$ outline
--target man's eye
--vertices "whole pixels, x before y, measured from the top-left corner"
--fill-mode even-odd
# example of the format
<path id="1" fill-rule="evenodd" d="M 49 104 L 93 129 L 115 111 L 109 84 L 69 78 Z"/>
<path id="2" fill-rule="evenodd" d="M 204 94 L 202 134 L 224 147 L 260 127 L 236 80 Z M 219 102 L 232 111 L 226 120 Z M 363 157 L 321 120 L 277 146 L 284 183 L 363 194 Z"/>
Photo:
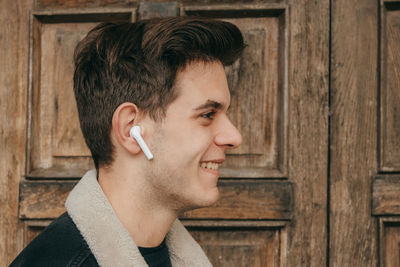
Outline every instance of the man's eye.
<path id="1" fill-rule="evenodd" d="M 201 115 L 201 117 L 211 120 L 215 117 L 213 116 L 217 113 L 214 111 L 212 111 Z"/>

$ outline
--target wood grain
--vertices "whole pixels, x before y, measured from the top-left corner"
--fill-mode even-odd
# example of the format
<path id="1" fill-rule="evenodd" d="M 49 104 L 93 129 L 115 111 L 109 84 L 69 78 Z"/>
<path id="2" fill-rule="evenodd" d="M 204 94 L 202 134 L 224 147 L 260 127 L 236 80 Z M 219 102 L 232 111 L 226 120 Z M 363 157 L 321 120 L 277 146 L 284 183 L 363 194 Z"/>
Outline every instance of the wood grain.
<path id="1" fill-rule="evenodd" d="M 221 199 L 217 203 L 210 207 L 186 212 L 183 218 L 222 219 L 265 219 L 286 220 L 291 218 L 293 203 L 293 191 L 292 184 L 288 182 L 222 182 L 219 183 L 219 190 L 221 195 Z"/>
<path id="2" fill-rule="evenodd" d="M 381 132 L 380 137 L 380 169 L 383 171 L 400 171 L 400 88 L 400 25 L 400 3 L 394 4 L 383 4 L 381 8 L 381 37 L 380 41 L 381 47 L 381 75 L 380 98 L 380 112 L 381 116 L 380 127 Z"/>
<path id="3" fill-rule="evenodd" d="M 329 1 L 277 1 L 246 1 L 253 3 L 251 8 L 242 1 L 230 0 L 213 1 L 207 0 L 198 1 L 185 0 L 178 2 L 183 6 L 187 4 L 198 5 L 198 9 L 212 9 L 216 3 L 225 3 L 225 11 L 210 14 L 218 14 L 222 18 L 232 20 L 247 31 L 247 36 L 254 46 L 260 46 L 260 52 L 256 48 L 248 52 L 258 66 L 265 68 L 265 74 L 254 70 L 260 79 L 248 75 L 251 86 L 265 86 L 260 91 L 248 86 L 249 95 L 241 95 L 250 99 L 240 101 L 255 106 L 251 111 L 242 104 L 241 111 L 252 120 L 257 120 L 257 132 L 246 133 L 251 138 L 245 148 L 255 155 L 245 155 L 246 159 L 238 160 L 227 173 L 228 177 L 254 178 L 279 177 L 281 182 L 259 179 L 257 186 L 255 179 L 237 179 L 237 184 L 221 186 L 222 200 L 226 197 L 230 202 L 222 203 L 217 212 L 206 209 L 185 219 L 201 221 L 204 217 L 219 223 L 234 220 L 243 228 L 224 236 L 224 231 L 214 231 L 203 224 L 200 230 L 209 231 L 202 236 L 220 242 L 229 239 L 233 243 L 229 236 L 248 244 L 254 239 L 260 245 L 252 246 L 242 246 L 239 251 L 246 252 L 244 260 L 262 265 L 269 264 L 284 266 L 322 266 L 326 265 L 327 231 L 327 201 L 328 139 L 329 15 Z M 20 216 L 25 222 L 53 218 L 62 213 L 64 200 L 74 181 L 41 181 L 41 178 L 50 178 L 61 169 L 61 176 L 69 174 L 73 177 L 80 176 L 79 163 L 75 163 L 71 157 L 56 156 L 49 163 L 54 167 L 50 172 L 46 162 L 33 171 L 36 181 L 25 181 L 21 186 Z M 36 16 L 49 33 L 56 25 L 49 24 L 66 23 L 66 18 L 79 25 L 85 15 L 81 12 L 82 8 L 94 7 L 106 14 L 109 9 L 136 5 L 134 0 L 96 0 L 92 1 L 38 0 L 34 3 L 38 9 L 47 9 L 51 16 Z M 16 168 L 11 160 L 6 160 L 4 165 L 19 173 L 13 176 L 13 182 L 6 185 L 7 191 L 0 191 L 13 196 L 12 203 L 7 205 L 7 212 L 16 218 L 17 188 L 25 153 L 25 147 L 11 143 L 7 154 L 17 151 L 19 160 Z M 42 60 L 42 51 L 36 53 L 33 48 L 34 65 L 32 69 L 33 87 L 40 88 L 41 64 L 52 62 Z M 27 48 L 27 15 L 31 9 L 28 4 L 20 19 L 23 38 L 6 44 Z M 28 78 L 20 74 L 28 68 L 24 60 L 17 70 L 4 72 L 23 85 Z M 21 135 L 21 127 L 8 123 L 7 137 L 17 133 L 10 141 L 26 142 Z M 13 247 L 16 236 L 17 219 L 3 226 L 11 225 L 11 232 L 4 241 Z M 38 37 L 32 40 L 33 47 L 41 47 L 42 27 L 34 27 L 33 34 Z M 227 248 L 219 250 L 225 258 L 239 250 L 229 244 Z M 26 240 L 33 238 L 42 228 L 33 226 L 30 233 L 25 232 Z M 260 142 L 269 149 L 265 154 L 265 158 L 257 158 Z M 274 228 L 260 229 L 260 222 L 276 222 Z M 28 59 L 27 53 L 14 53 L 9 66 L 15 66 L 15 55 Z M 52 139 L 60 141 L 65 131 L 61 122 L 58 126 L 58 138 Z M 27 102 L 20 101 L 19 116 L 26 113 Z M 48 143 L 51 149 L 59 147 L 60 154 L 65 143 Z M 15 99 L 6 87 L 0 91 L 10 100 Z M 15 19 L 21 11 L 16 8 L 12 14 L 4 17 Z M 16 252 L 12 248 L 3 254 L 12 259 Z M 48 47 L 58 48 L 57 55 L 64 53 L 63 47 L 49 44 Z M 31 98 L 41 104 L 40 91 Z M 278 243 L 275 234 L 285 230 L 285 235 L 280 234 Z M 265 255 L 266 261 L 262 262 L 256 255 Z M 266 61 L 258 60 L 257 55 L 264 55 Z M 243 122 L 243 129 L 249 128 L 249 122 Z M 19 97 L 26 96 L 26 91 L 21 90 Z M 79 169 L 79 173 L 72 173 L 67 170 Z M 283 230 L 281 219 L 288 223 Z M 227 6 L 236 11 L 226 13 Z M 250 70 L 251 62 L 246 62 L 245 66 Z M 19 7 L 24 6 L 22 0 L 18 0 Z M 14 191 L 10 193 L 8 186 L 13 186 Z M 42 102 L 55 100 L 45 98 Z M 220 254 L 214 253 L 216 261 Z M 261 98 L 254 100 L 254 94 Z M 52 164 L 60 159 L 60 164 Z M 63 11 L 59 15 L 55 10 Z M 276 247 L 279 242 L 279 254 Z M 260 42 L 264 35 L 265 42 Z M 234 262 L 241 262 L 241 257 Z"/>
<path id="4" fill-rule="evenodd" d="M 211 229 L 207 231 L 201 230 L 189 229 L 191 234 L 204 250 L 214 267 L 223 266 L 245 267 L 249 266 L 256 267 L 265 267 L 280 266 L 281 242 L 281 231 L 277 229 Z"/>
<path id="5" fill-rule="evenodd" d="M 35 33 L 39 33 L 33 35 L 34 43 L 33 51 L 34 55 L 32 65 L 34 82 L 32 91 L 32 119 L 31 123 L 32 135 L 30 156 L 31 160 L 30 170 L 45 168 L 45 169 L 63 165 L 63 159 L 58 159 L 57 157 L 85 156 L 90 158 L 90 152 L 86 146 L 80 129 L 73 91 L 72 81 L 73 71 L 73 52 L 76 45 L 95 24 L 96 23 L 66 23 L 46 24 L 34 17 L 34 23 Z M 89 166 L 74 166 L 81 169 L 91 167 Z M 78 160 L 81 164 L 89 161 Z M 69 165 L 65 168 L 75 168 Z"/>
<path id="6" fill-rule="evenodd" d="M 219 186 L 221 195 L 220 201 L 213 207 L 200 209 L 188 212 L 182 218 L 193 219 L 200 218 L 205 219 L 209 218 L 216 219 L 265 219 L 286 220 L 291 218 L 293 202 L 293 191 L 291 183 L 285 182 L 255 182 L 251 183 L 229 182 L 221 182 Z M 65 211 L 64 205 L 66 197 L 76 182 L 72 181 L 54 182 L 56 181 L 26 181 L 20 184 L 20 200 L 19 217 L 22 219 L 52 219 L 57 217 Z"/>
<path id="7" fill-rule="evenodd" d="M 381 217 L 379 220 L 379 228 L 380 237 L 379 235 L 380 245 L 380 266 L 389 267 L 395 267 L 400 266 L 400 222 L 399 217 Z"/>
<path id="8" fill-rule="evenodd" d="M 383 266 L 388 267 L 395 267 L 400 266 L 400 225 L 395 225 L 397 226 L 386 226 L 385 229 L 385 247 L 384 260 L 385 262 Z"/>
<path id="9" fill-rule="evenodd" d="M 41 73 L 40 82 L 41 86 L 40 91 L 40 100 L 41 107 L 35 107 L 41 112 L 40 121 L 33 122 L 41 125 L 47 122 L 49 125 L 44 129 L 40 131 L 41 143 L 45 142 L 45 138 L 49 139 L 49 148 L 52 156 L 90 156 L 90 152 L 86 145 L 79 126 L 78 114 L 75 102 L 72 79 L 74 70 L 73 61 L 73 55 L 74 49 L 77 44 L 96 23 L 86 23 L 83 25 L 76 23 L 59 23 L 55 24 L 42 24 L 41 27 Z M 40 147 L 40 152 L 47 147 Z"/>
<path id="10" fill-rule="evenodd" d="M 72 181 L 58 182 L 51 181 L 45 182 L 47 181 L 36 182 L 26 181 L 20 184 L 20 196 L 19 219 L 54 219 L 61 215 L 65 210 L 64 203 L 69 193 L 76 183 Z"/>
<path id="11" fill-rule="evenodd" d="M 137 0 L 92 0 L 88 1 L 76 0 L 36 0 L 35 3 L 36 8 L 39 9 L 49 8 L 56 9 L 83 8 L 90 8 L 119 7 L 131 7 L 136 6 L 139 1 Z"/>
<path id="12" fill-rule="evenodd" d="M 92 28 L 100 21 L 119 20 L 125 20 L 129 21 L 133 19 L 135 9 L 129 10 L 120 8 L 111 10 L 107 9 L 87 11 L 34 11 L 32 17 L 32 57 L 31 62 L 32 74 L 30 82 L 32 89 L 30 95 L 31 107 L 29 111 L 29 119 L 30 125 L 29 129 L 30 137 L 28 151 L 29 164 L 28 169 L 28 176 L 32 177 L 61 178 L 65 176 L 69 178 L 80 177 L 82 172 L 93 167 L 89 150 L 86 145 L 80 129 L 77 110 L 74 97 L 72 80 L 74 68 L 73 63 L 73 53 L 76 45 L 86 34 Z M 55 173 L 53 177 L 48 176 Z"/>
<path id="13" fill-rule="evenodd" d="M 376 177 L 373 182 L 372 189 L 372 215 L 400 215 L 400 176 L 392 176 L 390 177 Z"/>
<path id="14" fill-rule="evenodd" d="M 178 3 L 176 2 L 159 3 L 153 2 L 143 2 L 139 4 L 138 11 L 138 19 L 147 19 L 157 17 L 168 17 L 175 16 L 179 15 L 179 10 Z"/>
<path id="15" fill-rule="evenodd" d="M 377 172 L 377 130 L 377 104 L 378 36 L 378 1 L 372 0 L 339 0 L 332 1 L 331 82 L 331 106 L 330 183 L 330 233 L 329 266 L 378 266 L 378 259 L 377 224 L 375 218 L 371 216 L 371 188 L 372 178 Z"/>
<path id="16" fill-rule="evenodd" d="M 294 0 L 288 2 L 290 10 L 289 41 L 290 46 L 289 53 L 289 71 L 288 75 L 289 93 L 289 150 L 289 179 L 294 185 L 294 209 L 293 220 L 288 227 L 287 256 L 287 266 L 294 266 L 315 267 L 326 266 L 327 256 L 326 250 L 328 245 L 327 230 L 327 201 L 328 137 L 329 94 L 329 10 L 330 1 L 325 0 L 319 1 L 302 1 Z"/>
<path id="17" fill-rule="evenodd" d="M 133 7 L 138 5 L 142 1 L 136 0 L 92 0 L 88 1 L 78 0 L 36 0 L 36 8 L 40 9 L 47 8 L 57 9 L 74 8 L 93 8 L 116 7 L 114 6 L 123 7 Z M 193 4 L 202 5 L 206 4 L 210 5 L 231 3 L 236 4 L 238 0 L 182 0 L 180 1 L 174 1 L 184 4 L 189 5 Z M 281 0 L 248 0 L 246 1 L 239 1 L 240 4 L 244 2 L 249 3 L 255 3 L 253 4 L 263 3 L 263 4 L 267 3 L 271 4 L 284 2 Z M 155 0 L 151 2 L 175 2 L 168 0 Z"/>
<path id="18" fill-rule="evenodd" d="M 28 10 L 32 5 L 33 1 L 27 0 L 17 0 L 13 1 L 2 1 L 0 11 L 0 57 L 2 62 L 0 70 L 0 171 L 0 265 L 4 266 L 8 265 L 22 248 L 22 237 L 21 232 L 23 225 L 18 220 L 18 185 L 20 177 L 24 175 L 25 169 L 26 125 L 27 103 L 28 59 L 29 43 L 28 39 L 29 35 L 29 14 Z"/>

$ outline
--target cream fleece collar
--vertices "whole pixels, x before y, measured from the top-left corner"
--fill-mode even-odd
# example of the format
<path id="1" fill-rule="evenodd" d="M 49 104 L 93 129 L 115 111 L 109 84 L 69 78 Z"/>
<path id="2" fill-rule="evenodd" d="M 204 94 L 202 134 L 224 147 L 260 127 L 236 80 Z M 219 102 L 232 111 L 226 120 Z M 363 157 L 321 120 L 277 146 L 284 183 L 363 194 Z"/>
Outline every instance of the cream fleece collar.
<path id="1" fill-rule="evenodd" d="M 108 267 L 123 266 L 133 266 L 137 267 L 148 266 L 128 232 L 119 220 L 97 181 L 95 169 L 86 173 L 70 193 L 65 204 L 68 213 L 84 238 L 100 266 Z M 174 267 L 195 266 L 195 267 L 212 266 L 208 259 L 200 247 L 180 222 L 176 220 L 171 227 L 166 237 L 166 242 L 169 250 L 171 262 Z"/>

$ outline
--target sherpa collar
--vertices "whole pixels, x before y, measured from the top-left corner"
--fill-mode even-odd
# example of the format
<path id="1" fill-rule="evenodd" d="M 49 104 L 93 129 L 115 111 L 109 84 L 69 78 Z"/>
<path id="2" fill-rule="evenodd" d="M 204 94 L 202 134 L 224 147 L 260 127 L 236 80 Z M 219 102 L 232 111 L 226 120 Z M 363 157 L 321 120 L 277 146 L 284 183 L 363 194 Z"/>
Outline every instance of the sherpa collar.
<path id="1" fill-rule="evenodd" d="M 65 206 L 69 214 L 87 243 L 100 266 L 108 267 L 123 266 L 133 266 L 137 267 L 148 266 L 128 232 L 119 220 L 97 181 L 95 169 L 86 173 L 68 196 Z M 166 241 L 169 251 L 172 265 L 175 267 L 194 266 L 199 267 L 207 266 L 212 266 L 208 259 L 200 247 L 180 222 L 176 220 L 171 227 L 166 237 Z"/>

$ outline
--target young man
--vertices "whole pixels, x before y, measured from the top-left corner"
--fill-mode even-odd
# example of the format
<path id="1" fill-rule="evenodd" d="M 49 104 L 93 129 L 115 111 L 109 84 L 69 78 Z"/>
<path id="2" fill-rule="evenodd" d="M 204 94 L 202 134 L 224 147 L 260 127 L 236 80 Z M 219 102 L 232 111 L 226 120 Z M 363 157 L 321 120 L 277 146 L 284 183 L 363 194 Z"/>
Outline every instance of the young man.
<path id="1" fill-rule="evenodd" d="M 66 202 L 67 212 L 56 220 L 17 257 L 12 266 L 211 266 L 204 252 L 176 218 L 184 211 L 211 205 L 218 200 L 218 167 L 225 159 L 225 151 L 239 146 L 241 142 L 241 135 L 226 116 L 231 99 L 223 66 L 233 63 L 240 55 L 244 46 L 241 33 L 235 26 L 227 22 L 187 17 L 155 19 L 131 23 L 108 23 L 97 26 L 78 45 L 75 56 L 74 88 L 82 131 L 97 169 L 87 173 L 70 193 Z M 137 138 L 142 138 L 155 158 L 149 160 L 144 153 L 145 148 Z M 131 134 L 134 126 L 140 126 L 140 137 Z"/>

